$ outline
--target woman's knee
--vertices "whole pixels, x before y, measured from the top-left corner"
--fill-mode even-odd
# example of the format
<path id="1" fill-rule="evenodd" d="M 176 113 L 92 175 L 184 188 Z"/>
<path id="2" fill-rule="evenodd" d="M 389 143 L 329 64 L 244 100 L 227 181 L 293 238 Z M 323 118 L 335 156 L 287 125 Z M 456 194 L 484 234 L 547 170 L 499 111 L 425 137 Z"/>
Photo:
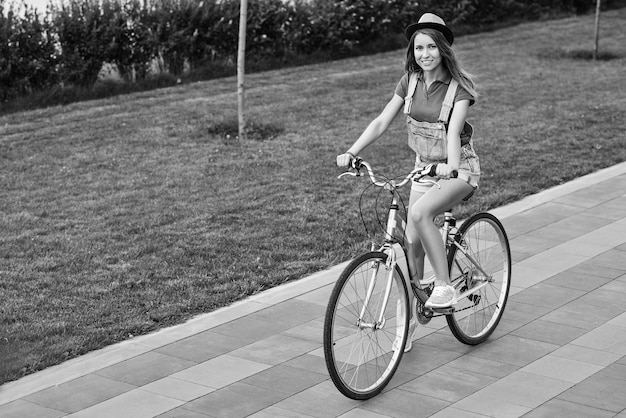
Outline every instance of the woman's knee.
<path id="1" fill-rule="evenodd" d="M 415 224 L 417 228 L 422 222 L 432 222 L 435 216 L 429 209 L 419 204 L 415 204 L 411 209 L 410 214 L 412 220 Z"/>

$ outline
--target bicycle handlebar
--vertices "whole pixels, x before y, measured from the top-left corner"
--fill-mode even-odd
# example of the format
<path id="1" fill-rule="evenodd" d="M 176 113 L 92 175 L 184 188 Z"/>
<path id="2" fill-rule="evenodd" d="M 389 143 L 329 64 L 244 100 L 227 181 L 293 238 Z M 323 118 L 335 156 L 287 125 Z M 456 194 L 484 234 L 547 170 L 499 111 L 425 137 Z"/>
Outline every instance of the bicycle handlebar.
<path id="1" fill-rule="evenodd" d="M 360 170 L 365 167 L 372 183 L 379 187 L 384 187 L 390 185 L 395 188 L 399 188 L 403 186 L 411 180 L 419 181 L 424 177 L 428 176 L 435 177 L 436 173 L 437 163 L 430 164 L 423 168 L 416 168 L 409 173 L 400 183 L 395 183 L 395 180 L 383 181 L 379 180 L 375 175 L 370 164 L 357 157 L 350 161 L 350 167 L 357 171 L 354 172 L 350 171 L 345 172 L 338 176 L 338 179 L 346 175 L 351 175 L 357 177 L 363 176 Z M 458 172 L 456 169 L 451 174 L 451 178 L 458 178 Z"/>

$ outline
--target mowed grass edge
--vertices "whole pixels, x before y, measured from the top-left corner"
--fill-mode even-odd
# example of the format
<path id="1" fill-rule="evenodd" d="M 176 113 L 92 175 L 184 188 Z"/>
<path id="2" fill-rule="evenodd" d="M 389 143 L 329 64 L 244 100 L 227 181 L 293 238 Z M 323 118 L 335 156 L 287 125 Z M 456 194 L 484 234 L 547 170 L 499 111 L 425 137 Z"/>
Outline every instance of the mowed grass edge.
<path id="1" fill-rule="evenodd" d="M 358 204 L 365 180 L 336 180 L 335 156 L 349 146 L 389 99 L 403 71 L 403 51 L 251 75 L 247 79 L 247 119 L 275 133 L 270 139 L 241 142 L 215 133 L 214 126 L 236 120 L 236 80 L 229 78 L 0 117 L 0 384 L 90 351 L 209 312 L 263 290 L 299 278 L 351 258 L 370 242 L 360 223 Z M 479 193 L 456 211 L 461 218 L 474 211 L 493 208 L 591 172 L 626 160 L 624 142 L 626 101 L 621 84 L 625 77 L 626 35 L 622 29 L 626 8 L 602 14 L 601 50 L 611 51 L 615 59 L 596 61 L 567 59 L 568 51 L 593 48 L 593 15 L 518 26 L 504 30 L 458 38 L 455 48 L 463 63 L 478 76 L 482 95 L 468 117 L 476 129 L 475 144 L 484 171 Z M 393 177 L 410 171 L 414 158 L 406 144 L 405 123 L 400 116 L 387 135 L 362 154 L 381 172 Z M 371 193 L 365 201 L 369 226 L 375 226 Z"/>

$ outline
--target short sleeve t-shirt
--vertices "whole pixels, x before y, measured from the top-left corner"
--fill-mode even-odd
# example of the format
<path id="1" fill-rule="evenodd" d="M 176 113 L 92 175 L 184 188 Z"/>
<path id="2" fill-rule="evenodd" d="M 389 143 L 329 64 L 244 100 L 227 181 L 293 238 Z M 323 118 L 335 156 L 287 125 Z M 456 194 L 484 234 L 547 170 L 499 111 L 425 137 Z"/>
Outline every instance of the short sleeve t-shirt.
<path id="1" fill-rule="evenodd" d="M 431 85 L 427 92 L 426 85 L 422 77 L 419 77 L 410 112 L 410 116 L 415 120 L 434 123 L 438 121 L 441 108 L 444 99 L 449 85 L 450 79 L 444 82 L 436 80 Z M 399 82 L 394 93 L 404 99 L 407 94 L 409 75 L 405 74 Z M 469 100 L 472 106 L 476 99 L 463 88 L 460 85 L 457 89 L 454 101 L 455 103 L 462 100 Z"/>

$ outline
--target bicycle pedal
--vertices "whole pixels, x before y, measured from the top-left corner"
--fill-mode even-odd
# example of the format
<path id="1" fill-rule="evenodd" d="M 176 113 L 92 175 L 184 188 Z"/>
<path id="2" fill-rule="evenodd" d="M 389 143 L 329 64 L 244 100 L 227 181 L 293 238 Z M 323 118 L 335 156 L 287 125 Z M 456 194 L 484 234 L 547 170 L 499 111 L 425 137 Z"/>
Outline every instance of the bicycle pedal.
<path id="1" fill-rule="evenodd" d="M 451 306 L 452 307 L 438 308 L 428 308 L 431 309 L 433 313 L 447 315 L 453 314 L 455 312 L 455 308 Z"/>

